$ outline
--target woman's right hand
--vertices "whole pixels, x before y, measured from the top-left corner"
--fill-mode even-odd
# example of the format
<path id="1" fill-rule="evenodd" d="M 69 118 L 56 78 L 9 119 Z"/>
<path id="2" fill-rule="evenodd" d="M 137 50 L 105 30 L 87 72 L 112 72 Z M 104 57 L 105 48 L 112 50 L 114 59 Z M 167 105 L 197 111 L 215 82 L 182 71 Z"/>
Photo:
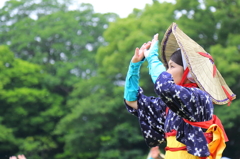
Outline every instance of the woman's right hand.
<path id="1" fill-rule="evenodd" d="M 149 49 L 151 45 L 151 42 L 147 42 L 149 43 L 144 43 L 139 50 L 139 48 L 137 48 L 136 47 L 135 52 L 133 57 L 132 58 L 131 62 L 136 63 L 140 61 L 144 58 L 144 53 L 148 51 L 146 50 Z"/>

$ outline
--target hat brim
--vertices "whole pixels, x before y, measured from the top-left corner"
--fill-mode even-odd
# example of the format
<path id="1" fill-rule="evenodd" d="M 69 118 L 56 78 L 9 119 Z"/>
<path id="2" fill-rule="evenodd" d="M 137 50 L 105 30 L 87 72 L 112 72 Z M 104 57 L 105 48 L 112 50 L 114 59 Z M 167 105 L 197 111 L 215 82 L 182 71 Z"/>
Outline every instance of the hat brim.
<path id="1" fill-rule="evenodd" d="M 200 89 L 208 93 L 211 97 L 213 102 L 220 105 L 228 103 L 230 100 L 223 88 L 224 87 L 227 91 L 230 96 L 231 96 L 232 100 L 236 98 L 236 96 L 231 90 L 228 86 L 218 70 L 217 69 L 216 74 L 217 75 L 213 76 L 213 68 L 214 70 L 213 63 L 209 58 L 203 56 L 198 53 L 199 52 L 207 53 L 202 47 L 189 37 L 181 30 L 178 27 L 176 23 L 172 23 L 172 24 L 167 30 L 165 34 L 161 43 L 161 59 L 167 69 L 168 67 L 168 62 L 172 54 L 179 48 L 180 48 L 186 60 L 189 69 L 192 76 L 198 85 Z"/>

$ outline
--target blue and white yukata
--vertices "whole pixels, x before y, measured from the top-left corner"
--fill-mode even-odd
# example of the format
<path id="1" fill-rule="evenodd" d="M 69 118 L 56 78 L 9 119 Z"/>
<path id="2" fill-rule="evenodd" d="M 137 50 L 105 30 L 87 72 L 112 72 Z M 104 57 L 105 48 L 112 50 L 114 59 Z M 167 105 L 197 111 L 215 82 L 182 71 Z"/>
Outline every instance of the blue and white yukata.
<path id="1" fill-rule="evenodd" d="M 149 97 L 144 95 L 142 89 L 138 85 L 140 67 L 143 61 L 136 63 L 130 63 L 128 74 L 126 78 L 126 82 L 124 96 L 125 100 L 132 101 L 137 101 L 138 109 L 134 109 L 125 103 L 127 110 L 132 114 L 138 117 L 139 122 L 142 134 L 146 142 L 150 147 L 154 147 L 165 141 L 165 133 L 171 132 L 173 130 L 177 130 L 176 139 L 182 144 L 186 145 L 187 152 L 195 156 L 205 157 L 210 155 L 205 137 L 202 128 L 193 126 L 183 121 L 183 118 L 193 122 L 200 122 L 212 119 L 213 113 L 213 104 L 209 95 L 198 88 L 189 88 L 181 86 L 175 84 L 171 75 L 165 71 L 164 71 L 162 63 L 158 60 L 158 52 L 157 43 L 155 43 L 147 58 L 149 65 L 149 72 L 155 85 L 154 89 L 158 97 Z M 167 106 L 170 110 L 166 113 Z"/>

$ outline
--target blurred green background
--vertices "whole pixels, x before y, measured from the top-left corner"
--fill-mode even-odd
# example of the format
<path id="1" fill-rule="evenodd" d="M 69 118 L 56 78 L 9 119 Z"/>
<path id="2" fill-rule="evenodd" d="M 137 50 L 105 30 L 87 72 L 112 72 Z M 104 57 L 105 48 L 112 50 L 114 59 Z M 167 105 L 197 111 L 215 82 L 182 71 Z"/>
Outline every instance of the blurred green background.
<path id="1" fill-rule="evenodd" d="M 125 108 L 123 101 L 123 94 L 124 82 L 130 60 L 136 47 L 141 46 L 145 42 L 151 40 L 155 33 L 159 33 L 160 42 L 169 25 L 174 21 L 188 35 L 200 44 L 214 57 L 217 67 L 237 97 L 240 92 L 240 0 L 203 0 L 199 1 L 179 0 L 174 3 L 161 2 L 154 0 L 152 4 L 147 4 L 144 9 L 134 9 L 127 18 L 120 18 L 116 13 L 95 13 L 92 4 L 80 4 L 74 11 L 68 8 L 73 2 L 69 0 L 40 0 L 40 4 L 30 0 L 11 0 L 6 2 L 0 11 L 0 149 L 0 158 L 7 158 L 12 155 L 23 154 L 29 159 L 142 159 L 146 157 L 149 150 L 141 134 L 137 118 L 129 114 Z M 215 106 L 215 112 L 223 122 L 230 140 L 227 145 L 223 155 L 234 159 L 238 159 L 240 155 L 239 149 L 240 145 L 240 113 L 239 109 L 240 101 L 238 97 L 231 105 Z M 146 62 L 142 67 L 140 84 L 145 91 L 145 95 L 154 95 L 152 82 L 148 73 Z"/>

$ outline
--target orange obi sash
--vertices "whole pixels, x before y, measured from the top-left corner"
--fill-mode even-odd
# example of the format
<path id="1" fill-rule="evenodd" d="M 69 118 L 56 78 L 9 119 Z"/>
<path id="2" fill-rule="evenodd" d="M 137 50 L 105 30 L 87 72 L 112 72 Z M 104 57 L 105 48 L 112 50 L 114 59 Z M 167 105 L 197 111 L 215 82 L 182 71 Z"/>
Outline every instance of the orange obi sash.
<path id="1" fill-rule="evenodd" d="M 212 119 L 208 121 L 200 122 L 192 122 L 183 118 L 183 120 L 191 125 L 203 128 L 208 130 L 204 133 L 204 134 L 208 143 L 209 153 L 210 151 L 211 156 L 209 156 L 209 159 L 220 159 L 222 156 L 223 150 L 224 150 L 226 146 L 225 142 L 229 141 L 224 129 L 224 128 L 219 118 L 215 115 L 213 115 Z"/>
<path id="2" fill-rule="evenodd" d="M 194 126 L 203 128 L 208 130 L 204 133 L 204 135 L 208 143 L 208 147 L 210 154 L 210 156 L 208 157 L 200 157 L 200 159 L 221 159 L 223 151 L 224 150 L 226 146 L 225 142 L 229 141 L 224 129 L 224 128 L 219 118 L 215 115 L 213 115 L 212 119 L 208 121 L 198 122 L 192 122 L 186 119 L 182 118 L 185 122 L 189 124 Z M 184 146 L 175 148 L 173 147 L 166 147 L 165 150 L 168 151 L 174 151 L 187 150 L 185 144 Z M 166 138 L 172 136 L 176 136 L 177 131 L 176 130 L 172 130 L 172 132 L 166 133 L 165 134 Z M 167 106 L 166 110 L 166 114 L 168 114 L 168 112 L 169 108 Z"/>
<path id="3" fill-rule="evenodd" d="M 188 120 L 183 118 L 184 121 L 189 124 L 194 126 L 199 127 L 206 129 L 208 129 L 211 125 L 215 124 L 219 126 L 219 127 L 222 131 L 224 138 L 225 142 L 229 141 L 224 129 L 224 128 L 219 118 L 215 115 L 213 115 L 212 119 L 208 121 L 198 122 L 192 122 Z"/>

